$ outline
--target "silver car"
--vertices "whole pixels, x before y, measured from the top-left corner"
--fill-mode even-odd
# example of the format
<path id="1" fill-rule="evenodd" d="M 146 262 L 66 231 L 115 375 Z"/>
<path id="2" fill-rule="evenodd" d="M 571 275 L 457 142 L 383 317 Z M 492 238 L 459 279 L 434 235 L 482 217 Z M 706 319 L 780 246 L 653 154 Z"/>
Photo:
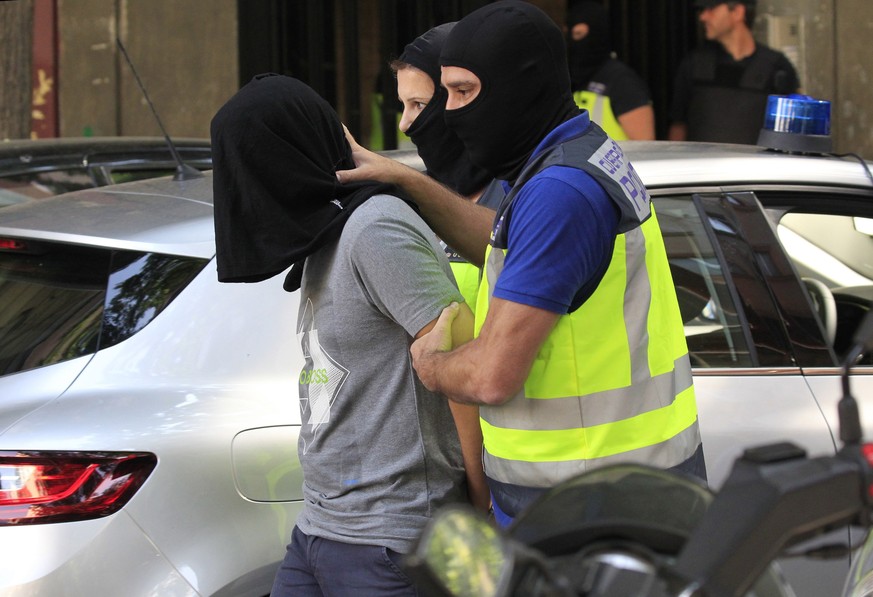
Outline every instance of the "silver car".
<path id="1" fill-rule="evenodd" d="M 296 337 L 297 296 L 281 290 L 281 276 L 259 284 L 227 285 L 216 282 L 211 198 L 212 180 L 208 177 L 179 183 L 166 178 L 82 191 L 0 210 L 0 523 L 0 593 L 7 595 L 266 595 L 300 506 L 302 480 L 295 451 L 298 426 L 297 377 L 303 363 Z M 838 359 L 857 323 L 873 302 L 873 178 L 856 159 L 779 153 L 749 146 L 628 142 L 622 144 L 652 194 L 671 263 L 693 362 L 702 433 L 711 482 L 717 488 L 744 447 L 789 439 L 816 455 L 835 452 L 836 404 L 840 394 Z M 806 558 L 782 563 L 799 596 L 837 595 L 849 570 L 849 558 L 822 562 Z M 858 366 L 854 388 L 862 398 L 873 389 L 870 361 Z M 862 403 L 866 433 L 873 438 L 873 404 Z M 849 530 L 817 541 L 850 541 Z M 392 154 L 416 165 L 412 152 Z"/>
<path id="2" fill-rule="evenodd" d="M 280 278 L 255 285 L 218 285 L 213 257 L 212 176 L 181 183 L 166 179 L 98 189 L 2 208 L 0 231 L 0 430 L 0 595 L 267 595 L 300 506 L 302 482 L 296 451 L 299 412 L 296 377 L 303 364 L 295 336 L 297 296 L 282 291 Z"/>

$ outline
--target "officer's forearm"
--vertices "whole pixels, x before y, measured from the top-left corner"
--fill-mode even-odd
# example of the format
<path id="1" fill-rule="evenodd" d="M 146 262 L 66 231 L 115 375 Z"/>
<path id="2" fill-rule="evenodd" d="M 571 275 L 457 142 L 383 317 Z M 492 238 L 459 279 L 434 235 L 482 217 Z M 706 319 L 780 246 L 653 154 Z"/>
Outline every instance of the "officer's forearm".
<path id="1" fill-rule="evenodd" d="M 493 297 L 490 302 L 487 317 L 477 338 L 449 352 L 423 351 L 413 363 L 427 387 L 446 395 L 456 402 L 489 405 L 500 405 L 511 399 L 522 389 L 540 349 L 559 319 L 558 313 Z"/>
<path id="2" fill-rule="evenodd" d="M 392 181 L 406 191 L 419 207 L 422 216 L 440 238 L 470 262 L 480 267 L 482 266 L 494 219 L 495 211 L 478 205 L 454 192 L 433 179 L 411 168 L 401 166 L 392 170 Z"/>
<path id="3" fill-rule="evenodd" d="M 515 392 L 504 387 L 507 379 L 494 380 L 490 374 L 494 369 L 486 363 L 482 363 L 478 357 L 478 343 L 476 340 L 448 352 L 430 352 L 417 355 L 414 361 L 415 369 L 423 383 L 429 388 L 444 395 L 454 402 L 461 404 L 478 405 L 499 405 L 508 400 Z"/>

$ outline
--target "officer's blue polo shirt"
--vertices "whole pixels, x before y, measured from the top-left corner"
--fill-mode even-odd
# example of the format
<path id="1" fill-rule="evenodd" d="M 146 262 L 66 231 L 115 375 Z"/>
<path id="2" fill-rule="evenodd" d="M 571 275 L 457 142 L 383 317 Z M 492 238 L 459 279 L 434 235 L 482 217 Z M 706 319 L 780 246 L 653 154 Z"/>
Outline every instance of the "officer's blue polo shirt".
<path id="1" fill-rule="evenodd" d="M 510 301 L 540 308 L 562 314 L 567 313 L 574 296 L 589 280 L 601 278 L 610 262 L 619 221 L 618 208 L 599 184 L 584 171 L 566 166 L 551 166 L 537 174 L 524 185 L 514 200 L 507 245 L 508 249 L 504 267 L 493 290 L 493 296 Z M 588 113 L 584 112 L 550 132 L 536 148 L 530 159 L 558 144 L 583 134 L 590 125 Z"/>

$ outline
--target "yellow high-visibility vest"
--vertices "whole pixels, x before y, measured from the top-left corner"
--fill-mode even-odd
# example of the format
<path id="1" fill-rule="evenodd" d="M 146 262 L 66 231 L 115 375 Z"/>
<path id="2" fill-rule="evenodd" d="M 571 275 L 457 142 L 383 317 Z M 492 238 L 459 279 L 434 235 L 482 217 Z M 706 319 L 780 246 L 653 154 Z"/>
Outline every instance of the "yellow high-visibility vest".
<path id="1" fill-rule="evenodd" d="M 592 121 L 597 123 L 612 139 L 620 141 L 629 139 L 618 121 L 611 107 L 610 97 L 590 91 L 582 90 L 573 93 L 573 97 L 577 106 L 584 109 L 588 110 Z"/>
<path id="2" fill-rule="evenodd" d="M 480 269 L 476 266 L 468 262 L 450 261 L 450 265 L 457 284 L 458 288 L 469 308 L 475 313 L 476 304 L 479 286 L 480 274 Z"/>
<path id="3" fill-rule="evenodd" d="M 621 186 L 631 169 L 618 172 L 623 178 L 610 182 L 609 175 L 591 170 L 606 147 L 614 147 L 613 165 L 623 160 L 620 149 L 595 126 L 593 132 L 562 144 L 523 171 L 518 181 L 527 180 L 548 165 L 569 165 L 592 173 L 622 210 L 622 219 L 608 270 L 594 292 L 573 312 L 562 316 L 539 351 L 522 391 L 501 406 L 480 406 L 486 474 L 497 481 L 533 487 L 549 487 L 589 469 L 614 463 L 634 461 L 670 469 L 691 457 L 700 445 L 696 403 L 683 325 L 661 232 L 644 188 L 645 205 L 633 206 Z M 486 317 L 492 290 L 511 247 L 504 249 L 492 237 L 477 301 L 475 332 L 477 336 Z M 579 156 L 595 156 L 581 163 Z M 511 209 L 511 192 L 505 209 Z"/>

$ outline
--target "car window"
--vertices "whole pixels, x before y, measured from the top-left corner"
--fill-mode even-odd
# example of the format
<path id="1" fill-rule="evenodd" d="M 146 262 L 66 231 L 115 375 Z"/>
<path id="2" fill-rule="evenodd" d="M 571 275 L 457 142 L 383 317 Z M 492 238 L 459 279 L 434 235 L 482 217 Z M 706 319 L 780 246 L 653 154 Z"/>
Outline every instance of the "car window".
<path id="1" fill-rule="evenodd" d="M 789 212 L 782 217 L 777 228 L 780 240 L 803 275 L 812 276 L 827 283 L 831 289 L 861 287 L 866 289 L 873 288 L 873 231 L 873 220 L 853 216 L 815 213 Z"/>
<path id="2" fill-rule="evenodd" d="M 655 201 L 656 212 L 664 239 L 682 317 L 692 365 L 696 367 L 749 367 L 755 365 L 742 326 L 738 309 L 719 260 L 695 206 L 688 197 L 658 197 Z"/>
<path id="3" fill-rule="evenodd" d="M 132 336 L 162 311 L 202 269 L 207 261 L 202 259 L 17 239 L 0 238 L 0 340 L 0 376 L 77 358 L 116 344 Z"/>
<path id="4" fill-rule="evenodd" d="M 166 167 L 162 168 L 123 169 L 112 169 L 109 173 L 110 178 L 113 184 L 114 184 L 174 175 L 176 171 L 175 167 Z"/>
<path id="5" fill-rule="evenodd" d="M 765 209 L 781 245 L 791 261 L 796 274 L 803 282 L 819 323 L 835 355 L 836 362 L 840 362 L 851 343 L 853 334 L 863 317 L 873 306 L 873 199 L 869 192 L 838 188 L 834 189 L 758 190 L 756 194 Z M 862 362 L 873 365 L 873 356 L 867 354 Z"/>
<path id="6" fill-rule="evenodd" d="M 81 168 L 71 168 L 48 171 L 13 175 L 5 175 L 0 178 L 0 189 L 30 198 L 40 199 L 67 192 L 91 188 L 98 186 L 86 170 Z"/>
<path id="7" fill-rule="evenodd" d="M 780 241 L 807 285 L 818 314 L 836 354 L 842 356 L 849 347 L 853 332 L 873 303 L 873 220 L 866 217 L 844 214 L 812 213 L 801 211 L 789 211 L 779 219 L 777 230 Z"/>

